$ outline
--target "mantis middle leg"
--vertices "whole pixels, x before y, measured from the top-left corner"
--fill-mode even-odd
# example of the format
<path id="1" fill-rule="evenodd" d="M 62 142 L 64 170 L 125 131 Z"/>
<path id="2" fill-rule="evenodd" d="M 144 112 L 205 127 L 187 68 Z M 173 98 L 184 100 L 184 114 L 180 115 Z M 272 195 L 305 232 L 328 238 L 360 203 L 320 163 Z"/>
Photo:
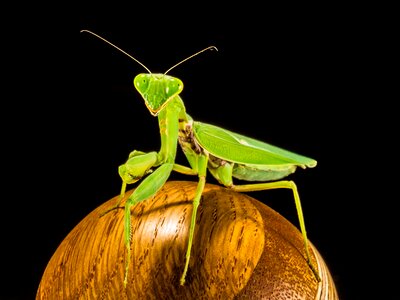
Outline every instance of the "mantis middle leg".
<path id="1" fill-rule="evenodd" d="M 131 255 L 131 239 L 132 235 L 131 230 L 131 208 L 135 205 L 153 196 L 158 192 L 168 179 L 173 168 L 174 164 L 170 163 L 165 163 L 156 169 L 152 174 L 145 178 L 129 197 L 125 204 L 124 227 L 124 239 L 126 248 L 128 253 L 127 258 L 125 269 L 124 285 L 126 286 L 128 278 L 128 271 L 130 263 Z"/>
<path id="2" fill-rule="evenodd" d="M 193 205 L 190 225 L 189 230 L 189 236 L 185 259 L 185 264 L 183 272 L 181 276 L 180 282 L 181 286 L 185 284 L 186 275 L 188 270 L 190 259 L 196 221 L 198 207 L 200 203 L 201 197 L 205 186 L 206 180 L 207 166 L 208 160 L 208 156 L 202 154 L 190 160 L 192 169 L 178 165 L 174 165 L 174 170 L 184 174 L 191 175 L 198 174 L 199 180 L 195 193 L 192 206 Z"/>
<path id="3" fill-rule="evenodd" d="M 131 210 L 133 206 L 155 195 L 165 183 L 169 177 L 172 170 L 188 175 L 198 175 L 199 181 L 193 201 L 193 207 L 189 232 L 189 239 L 186 254 L 186 261 L 183 273 L 180 282 L 182 286 L 184 284 L 187 271 L 189 266 L 190 256 L 194 233 L 197 211 L 205 184 L 205 180 L 207 167 L 207 157 L 203 155 L 199 155 L 195 169 L 177 164 L 169 163 L 164 163 L 144 179 L 129 197 L 125 204 L 124 227 L 124 239 L 127 252 L 127 259 L 125 269 L 124 285 L 126 286 L 128 278 L 128 273 L 131 257 Z M 125 167 L 132 166 L 136 171 L 139 165 L 146 165 L 141 172 L 145 169 L 148 170 L 153 162 L 155 156 L 155 152 L 151 152 L 147 154 L 141 152 L 136 154 L 140 155 L 141 160 L 136 160 L 129 165 L 124 165 Z M 121 191 L 122 197 L 125 192 L 126 184 L 131 182 L 124 180 Z M 131 170 L 124 175 L 129 176 L 133 175 Z M 120 201 L 121 197 L 117 205 L 118 206 Z"/>

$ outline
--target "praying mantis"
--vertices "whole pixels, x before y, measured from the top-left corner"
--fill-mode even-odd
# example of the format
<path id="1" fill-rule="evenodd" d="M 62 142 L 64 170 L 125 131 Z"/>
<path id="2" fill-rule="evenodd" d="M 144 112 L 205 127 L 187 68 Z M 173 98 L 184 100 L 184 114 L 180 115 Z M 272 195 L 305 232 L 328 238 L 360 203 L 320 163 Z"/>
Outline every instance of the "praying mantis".
<path id="1" fill-rule="evenodd" d="M 122 185 L 119 199 L 113 209 L 118 208 L 128 185 L 142 180 L 126 201 L 124 211 L 124 240 L 127 252 L 125 270 L 124 285 L 127 285 L 131 256 L 131 208 L 137 204 L 152 197 L 161 189 L 168 179 L 172 171 L 188 175 L 198 176 L 198 183 L 194 198 L 184 267 L 179 283 L 184 286 L 190 258 L 196 221 L 196 215 L 206 181 L 207 170 L 222 185 L 238 192 L 246 192 L 276 189 L 290 189 L 293 194 L 305 250 L 305 258 L 318 281 L 321 281 L 316 267 L 312 264 L 301 203 L 296 185 L 292 180 L 282 180 L 294 172 L 298 166 L 303 169 L 316 167 L 317 161 L 313 159 L 213 125 L 193 120 L 191 116 L 187 114 L 184 103 L 180 95 L 183 89 L 183 82 L 179 79 L 166 74 L 172 69 L 191 58 L 207 50 L 218 50 L 213 46 L 208 47 L 184 59 L 163 73 L 153 73 L 143 64 L 138 60 L 102 37 L 88 30 L 81 30 L 95 36 L 128 56 L 144 68 L 148 73 L 137 74 L 133 82 L 135 87 L 143 99 L 151 115 L 158 117 L 161 139 L 160 151 L 146 152 L 135 150 L 130 153 L 126 162 L 118 167 L 118 172 L 122 180 Z M 189 167 L 175 163 L 178 143 L 189 163 Z M 237 185 L 233 184 L 233 178 L 253 183 Z"/>

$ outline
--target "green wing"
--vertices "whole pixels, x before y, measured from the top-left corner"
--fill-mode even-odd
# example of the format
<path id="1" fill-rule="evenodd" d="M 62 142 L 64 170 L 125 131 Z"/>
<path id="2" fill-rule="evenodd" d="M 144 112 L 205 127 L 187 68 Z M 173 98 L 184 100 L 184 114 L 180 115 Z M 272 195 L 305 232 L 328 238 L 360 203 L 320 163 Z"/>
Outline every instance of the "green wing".
<path id="1" fill-rule="evenodd" d="M 268 165 L 295 165 L 303 168 L 308 167 L 313 167 L 317 164 L 316 160 L 297 154 L 272 145 L 244 136 L 213 125 L 199 122 L 194 122 L 193 126 L 196 139 L 200 145 L 210 153 L 215 156 L 225 160 L 241 164 Z"/>

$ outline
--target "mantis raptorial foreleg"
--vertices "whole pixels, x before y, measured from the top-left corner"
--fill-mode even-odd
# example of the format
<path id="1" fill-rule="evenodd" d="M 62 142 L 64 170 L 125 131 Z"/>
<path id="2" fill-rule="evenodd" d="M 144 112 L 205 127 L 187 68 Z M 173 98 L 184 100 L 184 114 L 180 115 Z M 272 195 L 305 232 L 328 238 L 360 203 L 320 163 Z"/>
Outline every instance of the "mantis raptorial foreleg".
<path id="1" fill-rule="evenodd" d="M 125 194 L 127 184 L 131 184 L 137 181 L 147 174 L 152 172 L 151 168 L 154 166 L 157 161 L 157 152 L 152 152 L 146 153 L 141 151 L 133 150 L 129 155 L 128 159 L 125 164 L 121 165 L 118 170 L 123 182 L 121 188 L 120 195 L 117 202 L 114 206 L 107 210 L 103 212 L 100 216 L 102 216 L 113 210 L 118 208 Z"/>
<path id="2" fill-rule="evenodd" d="M 242 192 L 260 191 L 263 190 L 278 189 L 282 188 L 291 189 L 293 193 L 301 231 L 304 242 L 305 249 L 307 261 L 310 267 L 319 281 L 320 278 L 316 269 L 312 263 L 310 254 L 308 246 L 308 240 L 307 236 L 302 208 L 299 195 L 298 193 L 296 184 L 292 181 L 284 180 L 280 181 L 261 183 L 252 184 L 238 185 L 228 186 L 235 191 Z"/>

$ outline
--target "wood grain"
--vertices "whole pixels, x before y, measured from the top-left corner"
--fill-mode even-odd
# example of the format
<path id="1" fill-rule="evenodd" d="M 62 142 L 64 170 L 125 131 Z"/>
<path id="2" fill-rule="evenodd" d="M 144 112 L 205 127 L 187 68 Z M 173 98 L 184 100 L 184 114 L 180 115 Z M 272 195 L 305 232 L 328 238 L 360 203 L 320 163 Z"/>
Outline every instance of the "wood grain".
<path id="1" fill-rule="evenodd" d="M 184 266 L 190 220 L 192 209 L 191 202 L 194 196 L 197 182 L 169 181 L 156 196 L 137 205 L 132 210 L 132 257 L 127 288 L 123 284 L 126 254 L 123 237 L 123 209 L 117 209 L 99 218 L 100 214 L 115 204 L 118 197 L 111 199 L 87 215 L 67 236 L 54 253 L 45 270 L 38 288 L 36 299 L 308 299 L 338 299 L 335 286 L 326 264 L 316 249 L 310 246 L 323 281 L 317 282 L 305 259 L 302 237 L 296 227 L 266 205 L 246 195 L 215 185 L 207 184 L 199 208 L 191 258 L 185 286 L 178 284 Z M 132 190 L 127 192 L 124 201 L 131 194 Z"/>

